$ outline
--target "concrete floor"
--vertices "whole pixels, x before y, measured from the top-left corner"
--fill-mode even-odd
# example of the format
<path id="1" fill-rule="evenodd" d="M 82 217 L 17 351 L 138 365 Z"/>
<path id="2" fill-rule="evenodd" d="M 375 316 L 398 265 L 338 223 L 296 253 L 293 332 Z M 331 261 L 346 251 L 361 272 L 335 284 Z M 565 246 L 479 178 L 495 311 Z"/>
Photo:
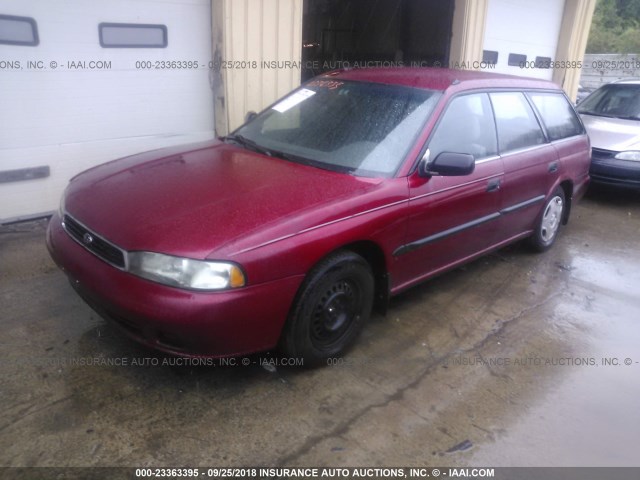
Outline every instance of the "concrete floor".
<path id="1" fill-rule="evenodd" d="M 45 222 L 0 227 L 0 466 L 578 466 L 639 466 L 637 447 L 640 417 L 640 194 L 603 191 L 590 194 L 574 209 L 572 219 L 551 251 L 536 256 L 518 244 L 420 286 L 395 299 L 386 317 L 376 316 L 341 365 L 308 371 L 289 367 L 270 371 L 256 363 L 246 367 L 111 366 L 85 365 L 95 358 L 158 363 L 170 358 L 150 351 L 124 338 L 84 305 L 49 258 L 44 245 Z M 603 365 L 604 358 L 616 358 L 620 365 Z"/>

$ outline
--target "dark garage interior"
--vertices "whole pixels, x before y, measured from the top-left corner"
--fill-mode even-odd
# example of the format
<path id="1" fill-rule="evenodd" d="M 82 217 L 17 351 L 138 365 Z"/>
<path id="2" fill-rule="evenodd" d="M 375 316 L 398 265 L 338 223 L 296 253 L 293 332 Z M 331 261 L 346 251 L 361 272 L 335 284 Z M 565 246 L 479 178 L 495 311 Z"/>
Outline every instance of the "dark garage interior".
<path id="1" fill-rule="evenodd" d="M 303 69 L 303 81 L 322 72 L 348 65 L 376 62 L 391 62 L 395 64 L 429 66 L 436 62 L 443 64 L 448 62 L 454 4 L 453 0 L 351 0 L 347 1 L 333 0 L 304 0 L 302 61 L 321 67 Z"/>

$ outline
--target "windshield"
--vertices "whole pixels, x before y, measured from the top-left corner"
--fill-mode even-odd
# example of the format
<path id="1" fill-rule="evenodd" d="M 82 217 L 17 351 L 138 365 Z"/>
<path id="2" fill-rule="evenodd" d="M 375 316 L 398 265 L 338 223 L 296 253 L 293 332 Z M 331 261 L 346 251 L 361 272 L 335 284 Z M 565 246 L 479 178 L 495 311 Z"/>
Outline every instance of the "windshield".
<path id="1" fill-rule="evenodd" d="M 587 98 L 578 106 L 578 112 L 584 114 L 635 120 L 640 120 L 640 84 L 610 84 L 602 87 Z"/>
<path id="2" fill-rule="evenodd" d="M 404 87 L 332 79 L 328 80 L 313 80 L 280 101 L 237 130 L 226 139 L 267 154 L 332 170 L 364 176 L 391 176 L 396 172 L 432 111 L 440 96 L 437 92 Z"/>

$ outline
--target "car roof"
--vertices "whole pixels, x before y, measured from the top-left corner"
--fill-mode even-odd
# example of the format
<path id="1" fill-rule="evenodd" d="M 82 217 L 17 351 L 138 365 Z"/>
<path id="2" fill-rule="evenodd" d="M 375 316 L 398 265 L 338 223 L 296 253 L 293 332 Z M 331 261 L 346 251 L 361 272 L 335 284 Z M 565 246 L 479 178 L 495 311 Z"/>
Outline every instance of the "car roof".
<path id="1" fill-rule="evenodd" d="M 613 82 L 611 83 L 618 84 L 640 84 L 640 79 L 621 79 Z"/>
<path id="2" fill-rule="evenodd" d="M 516 88 L 561 90 L 559 86 L 549 81 L 516 76 L 479 71 L 439 68 L 401 67 L 396 68 L 372 68 L 335 70 L 321 75 L 316 78 L 330 77 L 333 81 L 337 78 L 348 80 L 407 86 L 418 88 L 442 91 L 449 89 L 458 91 L 482 88 Z"/>

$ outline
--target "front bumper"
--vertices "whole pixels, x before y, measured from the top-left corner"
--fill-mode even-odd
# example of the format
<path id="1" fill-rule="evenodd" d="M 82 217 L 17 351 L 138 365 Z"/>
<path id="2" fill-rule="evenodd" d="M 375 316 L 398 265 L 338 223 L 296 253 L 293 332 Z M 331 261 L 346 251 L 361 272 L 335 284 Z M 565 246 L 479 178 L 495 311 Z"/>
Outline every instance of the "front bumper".
<path id="1" fill-rule="evenodd" d="M 640 162 L 625 160 L 620 160 L 613 158 L 617 152 L 595 149 L 593 149 L 592 160 L 590 171 L 590 175 L 593 182 L 603 184 L 636 188 L 640 189 Z"/>
<path id="2" fill-rule="evenodd" d="M 296 276 L 230 291 L 208 292 L 195 292 L 157 284 L 120 270 L 104 262 L 71 239 L 62 227 L 60 218 L 57 213 L 51 219 L 47 233 L 47 246 L 54 261 L 68 276 L 73 287 L 86 302 L 103 317 L 113 323 L 133 339 L 158 350 L 181 356 L 233 356 L 268 350 L 276 345 L 294 297 L 303 277 Z"/>

